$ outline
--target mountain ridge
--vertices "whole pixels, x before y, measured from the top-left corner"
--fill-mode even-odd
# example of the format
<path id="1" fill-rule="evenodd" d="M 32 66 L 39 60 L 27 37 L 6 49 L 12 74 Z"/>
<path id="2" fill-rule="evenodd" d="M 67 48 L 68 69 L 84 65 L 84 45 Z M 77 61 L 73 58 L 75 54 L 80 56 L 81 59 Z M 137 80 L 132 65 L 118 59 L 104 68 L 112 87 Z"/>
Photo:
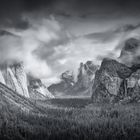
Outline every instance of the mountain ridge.
<path id="1" fill-rule="evenodd" d="M 35 104 L 34 103 L 34 102 L 23 96 L 17 93 L 10 88 L 0 82 L 0 92 L 1 100 L 3 96 L 4 97 L 8 103 L 9 105 L 10 103 L 11 107 L 15 107 L 12 109 L 16 108 L 14 109 L 19 109 L 23 111 L 28 113 L 31 112 L 39 112 L 37 113 L 42 112 L 43 114 L 44 110 L 40 108 L 40 107 Z"/>

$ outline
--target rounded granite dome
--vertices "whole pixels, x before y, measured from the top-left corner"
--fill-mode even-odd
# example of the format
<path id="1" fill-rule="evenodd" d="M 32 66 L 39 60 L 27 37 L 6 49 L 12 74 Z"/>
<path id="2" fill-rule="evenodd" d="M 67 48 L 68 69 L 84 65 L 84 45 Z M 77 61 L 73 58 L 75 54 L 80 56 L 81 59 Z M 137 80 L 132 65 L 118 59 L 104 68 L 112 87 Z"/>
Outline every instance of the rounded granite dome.
<path id="1" fill-rule="evenodd" d="M 126 41 L 124 49 L 126 51 L 134 51 L 140 47 L 140 40 L 139 40 L 135 38 L 131 38 L 127 40 Z"/>
<path id="2" fill-rule="evenodd" d="M 140 60 L 139 62 L 140 52 L 140 40 L 135 38 L 130 38 L 126 40 L 125 43 L 124 47 L 122 48 L 121 53 L 119 59 L 120 62 L 125 64 L 126 65 L 131 67 L 133 64 L 139 64 Z"/>
<path id="3" fill-rule="evenodd" d="M 121 53 L 120 57 L 121 57 L 126 54 L 129 53 L 135 53 L 137 50 L 138 49 L 140 48 L 140 40 L 139 40 L 135 38 L 131 38 L 125 41 L 125 45 L 122 50 Z"/>

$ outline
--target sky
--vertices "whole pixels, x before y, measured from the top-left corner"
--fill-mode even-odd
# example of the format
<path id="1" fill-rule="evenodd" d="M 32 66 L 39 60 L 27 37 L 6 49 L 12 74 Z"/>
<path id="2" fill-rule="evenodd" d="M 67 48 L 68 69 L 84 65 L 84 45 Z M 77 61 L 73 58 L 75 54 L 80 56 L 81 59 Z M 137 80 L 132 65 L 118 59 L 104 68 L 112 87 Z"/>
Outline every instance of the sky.
<path id="1" fill-rule="evenodd" d="M 1 0 L 0 3 L 0 64 L 6 63 L 11 64 L 19 61 L 23 61 L 25 68 L 26 72 L 31 74 L 35 77 L 39 78 L 46 82 L 47 85 L 57 82 L 61 73 L 67 70 L 72 70 L 76 73 L 79 66 L 80 62 L 85 62 L 91 60 L 96 64 L 100 64 L 100 63 L 104 57 L 108 57 L 115 58 L 119 57 L 121 48 L 123 47 L 126 39 L 132 37 L 139 38 L 140 32 L 140 1 L 136 0 L 11 0 L 13 1 L 5 0 Z"/>

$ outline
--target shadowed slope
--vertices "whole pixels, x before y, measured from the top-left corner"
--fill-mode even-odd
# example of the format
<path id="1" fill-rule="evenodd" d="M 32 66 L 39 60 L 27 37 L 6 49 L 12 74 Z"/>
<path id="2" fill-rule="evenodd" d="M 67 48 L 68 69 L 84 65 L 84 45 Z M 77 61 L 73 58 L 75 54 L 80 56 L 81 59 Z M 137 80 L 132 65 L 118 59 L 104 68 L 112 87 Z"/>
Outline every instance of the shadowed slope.
<path id="1" fill-rule="evenodd" d="M 24 111 L 28 113 L 31 112 L 45 113 L 45 111 L 38 106 L 33 102 L 25 97 L 22 96 L 15 92 L 11 89 L 4 85 L 5 84 L 0 83 L 0 98 L 5 100 L 2 101 L 5 102 L 9 103 L 4 105 L 8 105 L 8 104 L 11 106 L 8 106 L 16 110 L 18 109 Z M 1 101 L 0 104 L 2 103 Z"/>

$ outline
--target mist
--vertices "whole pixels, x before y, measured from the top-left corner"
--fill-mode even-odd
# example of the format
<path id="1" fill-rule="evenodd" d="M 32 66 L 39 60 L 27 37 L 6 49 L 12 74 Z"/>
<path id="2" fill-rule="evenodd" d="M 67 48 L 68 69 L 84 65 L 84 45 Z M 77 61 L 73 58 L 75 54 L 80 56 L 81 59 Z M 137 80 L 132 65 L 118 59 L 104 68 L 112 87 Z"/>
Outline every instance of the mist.
<path id="1" fill-rule="evenodd" d="M 103 0 L 95 1 L 88 0 L 86 1 L 81 1 L 77 0 L 73 1 L 67 1 L 61 0 L 58 2 L 54 0 L 50 1 L 51 0 L 32 1 L 22 0 L 11 2 L 7 1 L 1 1 L 0 18 L 0 27 L 1 31 L 0 36 L 0 64 L 6 64 L 10 65 L 22 61 L 24 64 L 26 72 L 36 77 L 44 80 L 47 85 L 59 81 L 59 77 L 61 73 L 67 70 L 74 71 L 75 75 L 77 74 L 77 70 L 81 62 L 85 63 L 86 61 L 90 60 L 99 65 L 104 57 L 109 57 L 115 59 L 119 57 L 121 50 L 124 45 L 125 40 L 131 37 L 135 37 L 139 38 L 140 29 L 139 12 L 139 2 L 135 1 L 128 1 L 123 2 L 119 0 L 111 1 L 107 0 L 105 5 Z"/>
<path id="2" fill-rule="evenodd" d="M 60 28 L 59 24 L 52 18 L 50 16 L 50 19 L 42 19 L 42 20 L 38 22 L 33 20 L 34 19 L 28 19 L 30 26 L 28 29 L 24 30 L 19 30 L 15 28 L 5 28 L 0 31 L 5 33 L 0 36 L 0 63 L 2 64 L 6 63 L 6 64 L 10 65 L 14 63 L 20 62 L 20 61 L 24 63 L 25 68 L 26 72 L 31 74 L 36 77 L 40 78 L 44 78 L 50 75 L 51 73 L 51 68 L 48 66 L 47 61 L 48 60 L 43 60 L 38 57 L 34 52 L 36 49 L 41 48 L 42 44 L 47 46 L 47 43 L 54 39 L 58 39 L 57 32 L 59 32 Z"/>

